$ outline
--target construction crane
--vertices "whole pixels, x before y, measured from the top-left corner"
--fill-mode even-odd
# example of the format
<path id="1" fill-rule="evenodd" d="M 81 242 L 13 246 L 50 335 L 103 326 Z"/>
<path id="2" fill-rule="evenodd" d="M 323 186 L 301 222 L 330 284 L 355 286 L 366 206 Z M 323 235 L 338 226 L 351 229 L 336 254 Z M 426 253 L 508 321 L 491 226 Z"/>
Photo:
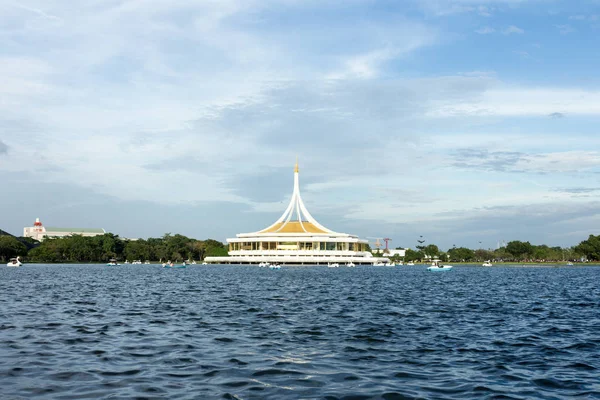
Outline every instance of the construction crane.
<path id="1" fill-rule="evenodd" d="M 391 238 L 375 237 L 367 237 L 367 239 L 375 239 L 375 241 L 374 245 L 377 249 L 379 251 L 382 246 L 383 245 L 381 241 L 384 241 L 385 243 L 385 248 L 384 252 L 389 253 L 388 242 L 393 240 Z"/>
<path id="2" fill-rule="evenodd" d="M 393 240 L 390 238 L 383 238 L 383 239 L 385 242 L 385 251 L 388 252 L 389 252 L 388 246 L 388 242 Z"/>
<path id="3" fill-rule="evenodd" d="M 384 238 L 378 237 L 367 237 L 367 239 L 375 239 L 375 241 L 374 246 L 379 250 L 382 245 L 383 244 L 379 241 L 381 240 L 385 240 Z M 387 247 L 387 241 L 386 243 L 386 249 Z"/>

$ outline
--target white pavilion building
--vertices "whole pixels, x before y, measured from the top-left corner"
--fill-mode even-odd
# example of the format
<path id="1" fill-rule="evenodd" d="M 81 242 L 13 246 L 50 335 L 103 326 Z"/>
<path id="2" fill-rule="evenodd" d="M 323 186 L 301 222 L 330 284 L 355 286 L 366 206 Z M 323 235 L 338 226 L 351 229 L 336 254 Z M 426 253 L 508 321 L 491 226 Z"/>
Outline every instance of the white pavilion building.
<path id="1" fill-rule="evenodd" d="M 368 240 L 360 239 L 355 235 L 335 232 L 318 223 L 307 210 L 300 195 L 298 162 L 294 170 L 294 186 L 291 200 L 286 210 L 275 223 L 257 232 L 236 234 L 236 238 L 228 238 L 229 252 L 227 257 L 206 257 L 205 261 L 209 263 L 230 264 L 249 264 L 272 263 L 294 265 L 314 265 L 336 263 L 341 265 L 351 263 L 356 265 L 363 264 L 379 264 L 389 262 L 388 257 L 374 257 L 368 250 Z"/>
<path id="2" fill-rule="evenodd" d="M 101 228 L 71 228 L 45 227 L 37 217 L 32 227 L 25 227 L 24 230 L 23 236 L 32 238 L 39 241 L 43 241 L 45 238 L 52 237 L 57 238 L 78 235 L 88 237 L 103 235 L 107 232 Z"/>

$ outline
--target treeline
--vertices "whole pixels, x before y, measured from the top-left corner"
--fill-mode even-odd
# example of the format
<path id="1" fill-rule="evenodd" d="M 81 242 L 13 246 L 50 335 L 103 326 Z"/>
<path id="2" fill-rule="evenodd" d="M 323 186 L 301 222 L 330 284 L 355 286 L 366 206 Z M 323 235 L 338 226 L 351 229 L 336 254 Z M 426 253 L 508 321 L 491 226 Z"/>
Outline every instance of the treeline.
<path id="1" fill-rule="evenodd" d="M 393 261 L 422 261 L 430 257 L 437 257 L 444 261 L 465 262 L 482 262 L 488 260 L 499 262 L 548 262 L 571 261 L 600 261 L 600 236 L 590 235 L 588 239 L 581 242 L 577 245 L 569 248 L 551 247 L 544 245 L 533 245 L 529 242 L 511 241 L 506 246 L 495 250 L 477 249 L 471 249 L 463 247 L 453 247 L 444 252 L 439 249 L 435 244 L 420 246 L 415 250 L 407 249 L 405 257 L 401 257 L 397 255 L 390 257 Z"/>
<path id="2" fill-rule="evenodd" d="M 109 233 L 89 238 L 77 235 L 61 238 L 49 238 L 40 243 L 32 239 L 7 235 L 0 235 L 0 259 L 5 262 L 12 257 L 20 256 L 29 262 L 105 262 L 113 258 L 120 261 L 147 260 L 153 261 L 164 260 L 193 260 L 200 261 L 209 256 L 227 256 L 227 246 L 223 243 L 212 239 L 198 240 L 181 235 L 166 234 L 161 238 L 154 238 L 134 240 L 123 239 L 116 235 Z M 422 261 L 432 257 L 439 257 L 442 261 L 467 262 L 481 262 L 486 260 L 512 262 L 550 262 L 587 260 L 588 261 L 600 261 L 600 236 L 590 235 L 588 239 L 581 242 L 577 245 L 569 248 L 551 247 L 544 245 L 533 245 L 528 242 L 511 241 L 504 247 L 495 250 L 471 249 L 464 247 L 453 247 L 444 252 L 434 244 L 419 247 L 415 250 L 407 249 L 405 257 L 395 255 L 389 258 L 395 261 Z"/>
<path id="3" fill-rule="evenodd" d="M 0 256 L 3 262 L 12 257 L 20 256 L 30 262 L 106 262 L 112 258 L 122 261 L 145 260 L 156 261 L 161 260 L 193 260 L 200 261 L 209 256 L 227 256 L 227 245 L 212 239 L 198 240 L 177 234 L 176 235 L 166 234 L 161 238 L 154 238 L 133 240 L 123 239 L 116 235 L 107 232 L 107 234 L 91 237 L 85 237 L 77 235 L 61 238 L 48 238 L 40 243 L 28 238 L 17 238 L 10 236 L 0 236 Z"/>

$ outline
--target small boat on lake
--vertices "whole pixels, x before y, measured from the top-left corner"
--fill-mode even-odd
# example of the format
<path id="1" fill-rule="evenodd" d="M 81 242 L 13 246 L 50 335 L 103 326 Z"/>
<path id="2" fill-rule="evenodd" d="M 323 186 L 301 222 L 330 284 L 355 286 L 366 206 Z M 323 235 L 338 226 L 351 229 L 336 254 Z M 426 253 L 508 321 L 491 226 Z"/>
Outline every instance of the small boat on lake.
<path id="1" fill-rule="evenodd" d="M 567 265 L 568 266 L 572 266 L 575 265 L 571 262 L 567 262 L 566 266 Z"/>
<path id="2" fill-rule="evenodd" d="M 339 263 L 328 263 L 328 267 L 331 268 L 337 268 L 339 267 Z"/>
<path id="3" fill-rule="evenodd" d="M 270 264 L 269 267 L 269 269 L 277 269 L 277 270 L 281 269 L 281 265 L 279 264 Z"/>
<path id="4" fill-rule="evenodd" d="M 185 260 L 182 264 L 176 264 L 172 262 L 168 261 L 170 262 L 164 263 L 163 262 L 162 267 L 165 268 L 175 269 L 176 268 L 186 268 L 187 264 L 186 266 Z"/>
<path id="5" fill-rule="evenodd" d="M 20 257 L 15 257 L 17 258 L 11 258 L 7 264 L 7 267 L 18 267 L 22 266 L 22 262 L 20 261 Z"/>
<path id="6" fill-rule="evenodd" d="M 347 263 L 346 266 L 347 267 L 355 267 L 355 264 L 351 261 Z"/>
<path id="7" fill-rule="evenodd" d="M 110 266 L 117 266 L 121 264 L 118 264 L 116 259 L 112 258 L 114 259 L 110 259 L 108 263 L 105 265 Z"/>
<path id="8" fill-rule="evenodd" d="M 440 260 L 436 258 L 432 260 L 432 262 L 431 266 L 427 268 L 428 271 L 433 272 L 439 272 L 452 270 L 453 266 L 449 265 L 443 265 Z"/>
<path id="9" fill-rule="evenodd" d="M 485 261 L 482 265 L 482 266 L 487 267 L 491 267 L 492 265 L 491 261 L 489 260 Z"/>
<path id="10" fill-rule="evenodd" d="M 414 266 L 415 265 L 414 262 L 410 261 L 405 265 L 410 266 Z"/>

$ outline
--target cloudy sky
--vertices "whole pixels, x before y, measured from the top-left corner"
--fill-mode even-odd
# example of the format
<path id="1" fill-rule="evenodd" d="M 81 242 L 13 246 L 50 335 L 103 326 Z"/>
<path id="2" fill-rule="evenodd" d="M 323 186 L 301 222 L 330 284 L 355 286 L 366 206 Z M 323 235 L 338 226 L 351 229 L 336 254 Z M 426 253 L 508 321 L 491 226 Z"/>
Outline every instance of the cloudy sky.
<path id="1" fill-rule="evenodd" d="M 444 248 L 455 246 L 495 248 L 499 240 L 528 240 L 535 244 L 572 246 L 600 230 L 600 0 L 147 0 L 0 0 L 0 228 L 18 235 L 38 217 L 48 226 L 100 227 L 125 237 L 156 237 L 168 232 L 218 240 L 267 227 L 283 212 L 291 194 L 294 161 L 299 156 L 302 196 L 313 217 L 330 229 L 370 237 L 390 237 L 392 246 L 414 247 L 419 236 Z"/>

